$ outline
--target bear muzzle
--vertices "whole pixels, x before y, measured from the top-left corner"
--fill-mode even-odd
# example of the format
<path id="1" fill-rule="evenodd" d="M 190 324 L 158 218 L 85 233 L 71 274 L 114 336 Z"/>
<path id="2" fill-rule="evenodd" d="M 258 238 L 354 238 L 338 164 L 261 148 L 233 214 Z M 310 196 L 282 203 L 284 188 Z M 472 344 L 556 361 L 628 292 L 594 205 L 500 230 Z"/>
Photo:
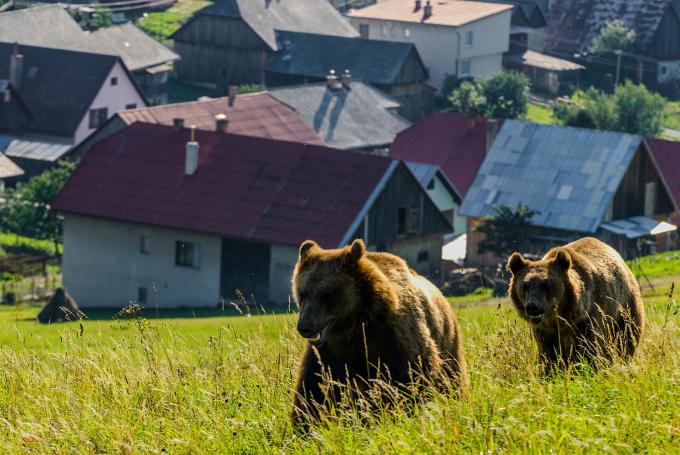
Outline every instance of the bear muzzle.
<path id="1" fill-rule="evenodd" d="M 302 337 L 307 339 L 310 343 L 316 346 L 320 346 L 325 340 L 328 333 L 332 327 L 335 319 L 331 319 L 327 321 L 322 325 L 314 321 L 307 317 L 306 318 L 304 312 L 298 320 L 297 329 Z"/>

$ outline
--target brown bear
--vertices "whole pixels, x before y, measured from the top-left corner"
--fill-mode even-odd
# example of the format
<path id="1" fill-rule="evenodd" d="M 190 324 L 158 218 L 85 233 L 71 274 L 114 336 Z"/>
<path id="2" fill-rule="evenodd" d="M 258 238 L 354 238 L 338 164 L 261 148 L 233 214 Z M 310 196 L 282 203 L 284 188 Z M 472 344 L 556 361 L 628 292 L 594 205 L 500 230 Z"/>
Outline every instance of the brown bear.
<path id="1" fill-rule="evenodd" d="M 459 326 L 449 303 L 432 283 L 409 268 L 404 260 L 391 254 L 367 252 L 362 240 L 355 240 L 352 245 L 339 249 L 323 249 L 310 239 L 302 244 L 292 278 L 293 296 L 300 309 L 297 330 L 308 341 L 299 367 L 292 415 L 293 425 L 308 423 L 319 418 L 321 410 L 330 408 L 339 400 L 338 387 L 328 387 L 329 383 L 350 385 L 353 398 L 369 390 L 377 383 L 388 384 L 393 392 L 407 389 L 420 379 L 442 388 L 453 386 L 457 391 L 467 386 L 467 373 Z"/>
<path id="2" fill-rule="evenodd" d="M 508 269 L 512 274 L 509 287 L 509 294 L 519 315 L 529 322 L 547 373 L 552 372 L 556 366 L 566 366 L 585 361 L 597 367 L 600 360 L 610 361 L 615 355 L 628 360 L 634 353 L 644 326 L 644 308 L 637 281 L 621 257 L 613 248 L 594 238 L 583 238 L 564 246 L 552 249 L 540 261 L 527 261 L 517 252 L 508 259 Z"/>

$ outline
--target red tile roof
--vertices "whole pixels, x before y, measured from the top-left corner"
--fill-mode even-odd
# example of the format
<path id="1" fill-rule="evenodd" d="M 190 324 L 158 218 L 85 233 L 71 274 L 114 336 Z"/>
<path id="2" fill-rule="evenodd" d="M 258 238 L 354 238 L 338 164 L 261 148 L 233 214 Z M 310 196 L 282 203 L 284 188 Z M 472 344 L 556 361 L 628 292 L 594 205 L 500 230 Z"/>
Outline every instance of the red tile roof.
<path id="1" fill-rule="evenodd" d="M 297 245 L 307 238 L 313 238 L 326 247 L 338 246 L 370 197 L 390 170 L 394 169 L 394 161 L 387 158 L 340 151 L 319 146 L 197 130 L 196 139 L 200 146 L 198 169 L 192 176 L 185 175 L 185 143 L 190 139 L 190 130 L 137 122 L 96 144 L 83 160 L 52 206 L 57 212 L 125 221 L 214 234 L 226 237 L 283 244 Z"/>
<path id="2" fill-rule="evenodd" d="M 450 180 L 461 197 L 464 197 L 471 185 L 486 155 L 487 127 L 488 121 L 480 116 L 472 121 L 468 115 L 456 113 L 435 113 L 398 134 L 389 151 L 390 157 L 407 161 L 426 163 L 438 165 Z"/>
<path id="3" fill-rule="evenodd" d="M 228 97 L 134 109 L 119 112 L 120 118 L 129 125 L 135 122 L 141 122 L 172 125 L 174 118 L 183 118 L 186 128 L 194 124 L 198 129 L 215 130 L 215 115 L 225 114 L 229 122 L 227 131 L 236 134 L 321 145 L 326 145 L 311 127 L 307 125 L 295 110 L 265 92 L 259 92 L 250 94 L 238 95 L 235 99 L 233 106 L 229 106 Z"/>
<path id="4" fill-rule="evenodd" d="M 676 209 L 680 208 L 680 142 L 669 141 L 658 139 L 645 139 L 652 153 L 654 159 L 671 194 Z M 675 223 L 680 222 L 680 215 L 674 218 Z"/>

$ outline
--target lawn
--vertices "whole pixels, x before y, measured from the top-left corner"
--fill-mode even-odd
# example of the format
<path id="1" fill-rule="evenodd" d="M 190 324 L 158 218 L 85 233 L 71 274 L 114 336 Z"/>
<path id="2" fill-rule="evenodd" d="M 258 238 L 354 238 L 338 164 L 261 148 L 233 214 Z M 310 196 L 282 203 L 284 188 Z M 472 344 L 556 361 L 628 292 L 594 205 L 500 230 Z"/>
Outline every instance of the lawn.
<path id="1" fill-rule="evenodd" d="M 666 106 L 665 113 L 666 117 L 665 118 L 664 127 L 680 131 L 680 101 L 668 101 Z"/>
<path id="2" fill-rule="evenodd" d="M 159 41 L 163 42 L 167 42 L 174 33 L 191 18 L 195 12 L 207 6 L 212 2 L 208 0 L 179 0 L 176 4 L 164 11 L 152 12 L 148 13 L 137 21 L 137 25 Z"/>
<path id="3" fill-rule="evenodd" d="M 294 331 L 294 314 L 241 315 L 234 309 L 203 311 L 148 312 L 145 319 L 115 319 L 113 310 L 90 311 L 88 321 L 42 327 L 32 320 L 40 309 L 36 306 L 0 307 L 0 404 L 0 445 L 5 452 L 64 453 L 437 453 L 676 453 L 680 444 L 680 318 L 668 297 L 671 282 L 680 276 L 680 251 L 639 261 L 657 287 L 644 289 L 648 324 L 638 353 L 630 365 L 617 364 L 597 374 L 572 372 L 549 379 L 541 378 L 534 360 L 536 354 L 527 326 L 518 320 L 506 299 L 493 299 L 485 292 L 453 302 L 462 327 L 472 385 L 468 401 L 437 393 L 411 413 L 399 410 L 359 422 L 347 413 L 342 421 L 315 427 L 306 439 L 292 434 L 287 422 L 296 365 L 304 343 Z"/>
<path id="4" fill-rule="evenodd" d="M 526 120 L 537 123 L 543 124 L 547 124 L 554 125 L 559 123 L 553 116 L 553 110 L 549 107 L 533 102 L 529 102 L 528 106 L 528 110 L 526 116 Z"/>

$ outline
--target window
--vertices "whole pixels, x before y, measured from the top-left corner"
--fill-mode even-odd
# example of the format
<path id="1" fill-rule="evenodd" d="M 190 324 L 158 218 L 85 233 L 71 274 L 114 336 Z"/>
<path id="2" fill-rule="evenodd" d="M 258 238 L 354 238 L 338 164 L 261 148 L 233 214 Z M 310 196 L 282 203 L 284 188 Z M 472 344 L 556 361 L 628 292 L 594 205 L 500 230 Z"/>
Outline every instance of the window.
<path id="1" fill-rule="evenodd" d="M 98 109 L 91 109 L 89 112 L 89 128 L 94 129 L 98 128 L 105 123 L 108 117 L 108 108 L 100 108 Z"/>
<path id="2" fill-rule="evenodd" d="M 661 74 L 664 75 L 667 73 L 667 67 L 665 66 L 661 66 Z"/>
<path id="3" fill-rule="evenodd" d="M 401 207 L 398 209 L 397 230 L 397 234 L 400 235 L 405 235 L 406 233 L 406 216 L 407 210 L 405 207 Z"/>
<path id="4" fill-rule="evenodd" d="M 146 255 L 150 254 L 151 241 L 151 237 L 148 235 L 142 235 L 140 239 L 140 253 Z"/>
<path id="5" fill-rule="evenodd" d="M 176 241 L 176 248 L 175 261 L 176 265 L 180 266 L 198 268 L 200 267 L 200 244 L 182 241 Z"/>
<path id="6" fill-rule="evenodd" d="M 404 31 L 404 37 L 409 38 L 411 36 L 411 32 L 409 28 L 405 28 Z"/>
<path id="7" fill-rule="evenodd" d="M 473 47 L 474 32 L 472 31 L 466 31 L 464 37 L 464 46 L 465 48 L 469 48 Z"/>
<path id="8" fill-rule="evenodd" d="M 369 38 L 369 34 L 370 28 L 368 24 L 359 24 L 359 32 L 361 37 L 365 38 Z"/>
<path id="9" fill-rule="evenodd" d="M 118 78 L 116 77 L 112 77 L 110 81 L 110 85 L 113 86 L 114 86 L 118 85 Z"/>
<path id="10" fill-rule="evenodd" d="M 137 303 L 139 304 L 143 304 L 148 302 L 148 288 L 144 287 L 139 287 L 138 290 L 138 294 Z"/>
<path id="11" fill-rule="evenodd" d="M 416 207 L 409 208 L 403 207 L 398 208 L 397 227 L 397 234 L 402 236 L 407 235 L 417 234 L 419 225 L 420 210 Z"/>
<path id="12" fill-rule="evenodd" d="M 137 104 L 136 103 L 132 103 L 130 104 L 126 104 L 125 109 L 127 110 L 131 109 L 135 109 L 137 106 Z"/>
<path id="13" fill-rule="evenodd" d="M 460 63 L 460 67 L 459 76 L 462 77 L 469 77 L 471 74 L 471 67 L 470 60 L 462 60 Z"/>
<path id="14" fill-rule="evenodd" d="M 422 251 L 420 251 L 417 256 L 417 262 L 419 263 L 428 262 L 429 256 L 427 249 Z"/>

